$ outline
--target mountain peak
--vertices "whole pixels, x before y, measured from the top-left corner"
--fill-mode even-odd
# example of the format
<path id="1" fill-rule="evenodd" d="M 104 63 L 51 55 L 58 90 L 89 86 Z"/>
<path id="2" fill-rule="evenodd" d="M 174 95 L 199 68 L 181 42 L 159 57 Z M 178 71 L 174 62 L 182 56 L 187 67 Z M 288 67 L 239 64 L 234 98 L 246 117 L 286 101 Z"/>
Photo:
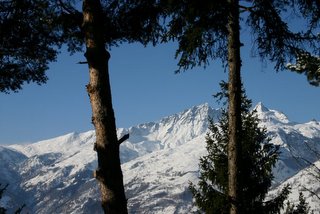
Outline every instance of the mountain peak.
<path id="1" fill-rule="evenodd" d="M 201 121 L 205 121 L 206 124 L 208 120 L 208 118 L 211 118 L 215 120 L 213 121 L 218 121 L 218 119 L 221 115 L 221 110 L 219 109 L 213 109 L 208 103 L 204 103 L 202 104 L 196 105 L 177 114 L 181 117 L 185 117 L 190 119 L 188 120 Z"/>
<path id="2" fill-rule="evenodd" d="M 262 102 L 258 102 L 256 106 L 255 105 L 254 110 L 256 110 L 258 112 L 266 112 L 270 111 L 267 107 L 266 108 Z"/>
<path id="3" fill-rule="evenodd" d="M 259 102 L 254 108 L 254 109 L 257 113 L 259 119 L 266 122 L 269 121 L 269 122 L 271 121 L 274 123 L 289 123 L 289 120 L 285 114 L 279 111 L 275 110 L 268 109 L 268 108 L 264 106 L 262 102 Z"/>
<path id="4" fill-rule="evenodd" d="M 210 107 L 208 103 L 204 103 L 202 104 L 196 105 L 191 107 L 191 108 L 186 109 L 183 111 L 177 114 L 193 113 L 206 112 L 210 109 Z"/>
<path id="5" fill-rule="evenodd" d="M 208 116 L 218 118 L 222 111 L 211 108 L 207 103 L 203 103 L 157 121 L 138 125 L 127 129 L 118 129 L 118 137 L 129 132 L 131 137 L 121 144 L 120 152 L 129 212 L 134 213 L 191 213 L 194 209 L 191 196 L 188 190 L 189 182 L 197 183 L 199 172 L 199 158 L 207 154 L 205 140 L 208 123 Z M 28 145 L 0 146 L 0 177 L 0 183 L 11 183 L 20 185 L 10 185 L 6 193 L 9 211 L 14 212 L 13 207 L 19 207 L 14 203 L 26 200 L 26 211 L 30 213 L 102 213 L 99 198 L 99 191 L 95 181 L 92 177 L 92 172 L 97 166 L 97 157 L 92 148 L 95 141 L 95 131 L 89 131 L 81 134 L 73 133 Z M 293 150 L 302 160 L 306 160 L 310 163 L 314 162 L 317 157 L 309 148 L 317 148 L 320 131 L 320 125 L 315 122 L 304 124 L 286 123 L 287 119 L 285 115 L 279 111 L 268 109 L 260 102 L 255 107 L 258 117 L 262 119 L 263 126 L 267 128 L 271 144 L 280 145 L 280 157 L 274 169 L 275 185 L 295 174 L 299 176 L 288 181 L 293 184 L 294 190 L 300 190 L 298 185 L 305 185 L 315 192 L 319 192 L 319 185 L 314 185 L 314 181 L 306 177 L 304 173 L 297 173 L 302 167 L 292 155 Z M 315 212 L 319 212 L 318 204 L 309 196 L 307 201 Z"/>
<path id="6" fill-rule="evenodd" d="M 204 108 L 205 109 L 209 108 L 209 104 L 207 103 L 202 103 L 204 104 L 200 104 L 193 107 L 194 108 L 200 109 Z"/>

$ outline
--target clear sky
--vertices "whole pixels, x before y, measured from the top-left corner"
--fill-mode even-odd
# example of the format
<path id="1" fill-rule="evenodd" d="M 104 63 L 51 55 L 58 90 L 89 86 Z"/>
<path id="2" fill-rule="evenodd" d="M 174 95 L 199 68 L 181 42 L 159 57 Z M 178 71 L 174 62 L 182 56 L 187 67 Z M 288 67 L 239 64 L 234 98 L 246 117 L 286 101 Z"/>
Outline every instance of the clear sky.
<path id="1" fill-rule="evenodd" d="M 158 120 L 165 116 L 173 114 L 198 104 L 207 103 L 214 107 L 219 107 L 211 95 L 219 91 L 219 82 L 228 78 L 219 61 L 210 64 L 206 69 L 198 68 L 179 74 L 174 74 L 177 62 L 174 58 L 176 44 L 171 43 L 164 45 L 145 48 L 138 44 L 125 44 L 111 50 L 110 71 L 114 108 L 118 127 L 129 127 L 140 123 Z M 81 132 L 93 129 L 91 122 L 91 110 L 85 86 L 88 82 L 88 72 L 87 65 L 80 65 L 76 63 L 84 60 L 82 53 L 71 56 L 63 51 L 56 62 L 50 64 L 50 68 L 48 72 L 49 80 L 47 84 L 40 86 L 33 84 L 25 85 L 19 93 L 0 94 L 0 144 L 24 143 L 33 142 L 58 136 L 71 132 Z M 320 120 L 320 89 L 308 84 L 305 76 L 287 71 L 275 72 L 272 65 L 267 62 L 261 63 L 259 59 L 251 57 L 250 48 L 246 46 L 242 51 L 243 66 L 242 70 L 243 80 L 248 96 L 252 99 L 254 104 L 261 101 L 269 108 L 279 110 L 285 113 L 291 121 L 306 122 L 312 119 Z"/>

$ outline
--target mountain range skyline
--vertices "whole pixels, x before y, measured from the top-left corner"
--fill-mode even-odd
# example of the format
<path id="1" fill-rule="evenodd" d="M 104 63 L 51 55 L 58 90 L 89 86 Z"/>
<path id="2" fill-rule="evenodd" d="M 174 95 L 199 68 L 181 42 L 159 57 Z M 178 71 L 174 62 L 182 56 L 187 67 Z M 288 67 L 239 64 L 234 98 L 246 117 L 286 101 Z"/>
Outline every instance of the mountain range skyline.
<path id="1" fill-rule="evenodd" d="M 173 42 L 155 47 L 136 44 L 123 44 L 110 50 L 111 57 L 110 62 L 110 76 L 112 91 L 113 106 L 115 113 L 117 127 L 125 127 L 125 128 L 150 121 L 154 121 L 201 103 L 208 103 L 215 108 L 221 107 L 212 96 L 220 91 L 219 82 L 228 80 L 228 74 L 219 60 L 211 62 L 206 68 L 196 67 L 185 72 L 174 74 L 178 67 L 174 56 L 177 48 L 177 43 Z M 49 79 L 46 85 L 39 86 L 35 84 L 23 85 L 23 89 L 17 93 L 5 94 L 0 94 L 0 128 L 1 132 L 0 139 L 0 144 L 29 143 L 50 138 L 75 131 L 82 132 L 93 129 L 91 122 L 91 106 L 85 86 L 89 80 L 87 65 L 78 65 L 78 61 L 85 61 L 83 54 L 79 53 L 69 56 L 66 50 L 62 49 L 57 61 L 50 64 L 47 74 Z M 254 57 L 251 48 L 250 36 L 247 31 L 243 37 L 243 43 L 248 44 L 242 47 L 242 78 L 248 96 L 255 104 L 261 101 L 271 108 L 285 112 L 292 121 L 303 122 L 309 121 L 314 118 L 320 121 L 320 100 L 315 98 L 320 97 L 320 88 L 311 86 L 307 82 L 305 75 L 301 75 L 288 71 L 275 72 L 273 63 L 259 61 L 259 57 Z"/>
<path id="2" fill-rule="evenodd" d="M 202 104 L 163 118 L 157 121 L 145 123 L 127 128 L 118 128 L 118 137 L 130 132 L 130 138 L 121 144 L 120 153 L 126 193 L 130 213 L 189 213 L 195 209 L 188 187 L 188 182 L 197 182 L 199 170 L 199 158 L 206 153 L 205 144 L 205 138 L 208 126 L 208 116 L 213 117 L 216 122 L 222 112 L 212 108 L 207 104 Z M 5 146 L 0 146 L 0 165 L 4 170 L 0 171 L 0 183 L 10 183 L 6 196 L 0 203 L 12 208 L 19 206 L 16 202 L 22 201 L 26 203 L 26 212 L 33 213 L 93 213 L 102 213 L 99 200 L 100 196 L 96 181 L 92 175 L 97 166 L 96 153 L 92 150 L 95 139 L 94 130 L 81 133 L 72 133 L 54 138 L 29 144 L 20 144 Z M 316 192 L 320 190 L 320 186 L 306 181 L 312 181 L 308 173 L 303 171 L 306 164 L 298 164 L 292 154 L 294 152 L 301 157 L 313 162 L 319 160 L 309 151 L 307 146 L 320 150 L 320 124 L 317 120 L 306 123 L 298 123 L 292 122 L 281 112 L 270 109 L 259 103 L 255 108 L 261 121 L 261 125 L 266 127 L 272 143 L 280 146 L 281 155 L 273 171 L 275 178 L 272 191 L 277 191 L 277 186 L 291 179 L 295 188 L 290 198 L 294 203 L 298 200 L 296 191 L 303 191 L 308 201 L 313 209 L 320 210 L 319 203 L 302 188 L 304 184 Z"/>
<path id="3" fill-rule="evenodd" d="M 7 143 L 5 141 L 1 141 L 0 144 L 0 145 L 4 145 L 21 144 L 28 144 L 39 141 L 45 140 L 45 138 L 44 138 L 42 139 L 41 139 L 33 141 L 23 141 L 23 140 L 18 142 L 14 142 L 14 141 Z M 254 109 L 258 106 L 262 106 L 262 107 L 267 109 L 268 110 L 269 110 L 262 101 L 259 101 L 251 108 Z M 207 102 L 205 102 L 200 104 L 192 106 L 191 108 L 195 106 L 207 105 L 211 105 Z M 311 119 L 304 122 L 306 123 L 312 121 L 320 121 L 314 118 L 309 118 Z M 129 127 L 118 127 L 118 129 L 127 128 L 133 127 L 138 125 L 140 124 L 136 124 Z M 69 134 L 67 133 L 61 133 L 56 136 L 53 136 L 49 138 L 54 138 L 59 136 L 62 134 Z M 89 130 L 93 130 L 94 129 L 92 126 L 92 129 L 83 130 L 80 132 L 85 132 Z M 78 131 L 72 131 L 74 132 L 69 132 L 72 133 L 81 133 Z M 147 123 L 152 121 L 146 121 L 142 123 L 141 124 Z M 215 108 L 215 110 L 219 110 L 221 108 Z M 285 114 L 285 118 L 286 116 L 289 121 L 290 117 L 289 119 Z M 298 123 L 300 122 L 292 121 Z M 283 111 L 278 111 L 281 112 Z M 160 117 L 159 120 L 161 119 Z M 186 109 L 188 109 L 187 107 Z M 155 121 L 157 121 L 156 119 Z"/>

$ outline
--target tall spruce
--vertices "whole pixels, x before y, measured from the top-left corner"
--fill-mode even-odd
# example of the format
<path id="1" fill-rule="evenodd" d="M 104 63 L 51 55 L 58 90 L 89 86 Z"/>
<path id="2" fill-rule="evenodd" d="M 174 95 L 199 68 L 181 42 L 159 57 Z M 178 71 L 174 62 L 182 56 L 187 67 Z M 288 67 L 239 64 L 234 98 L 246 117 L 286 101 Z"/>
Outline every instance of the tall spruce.
<path id="1" fill-rule="evenodd" d="M 253 52 L 264 60 L 269 60 L 274 63 L 276 71 L 289 68 L 287 65 L 291 60 L 298 59 L 302 53 L 315 57 L 319 56 L 319 47 L 320 39 L 318 34 L 320 17 L 320 3 L 316 0 L 305 1 L 295 0 L 288 1 L 274 0 L 270 1 L 258 0 L 252 1 L 226 0 L 219 0 L 215 1 L 207 0 L 199 2 L 194 0 L 187 1 L 181 0 L 174 1 L 164 0 L 168 6 L 167 12 L 170 16 L 169 23 L 169 28 L 166 39 L 178 40 L 179 45 L 175 55 L 179 60 L 179 68 L 177 72 L 198 66 L 205 66 L 210 63 L 210 59 L 222 59 L 223 65 L 227 65 L 229 73 L 228 85 L 229 89 L 229 102 L 228 112 L 229 116 L 228 169 L 228 194 L 231 202 L 230 213 L 238 213 L 237 209 L 239 197 L 238 184 L 239 170 L 237 164 L 238 154 L 241 149 L 241 111 L 240 105 L 241 99 L 241 61 L 240 48 L 244 45 L 241 40 L 241 33 L 240 19 L 243 25 L 251 29 Z M 318 69 L 314 69 L 309 66 L 302 70 L 295 71 L 306 74 L 310 83 L 316 86 L 319 82 Z M 304 28 L 295 30 L 289 20 L 302 21 Z M 291 19 L 285 19 L 290 15 Z"/>
<path id="2" fill-rule="evenodd" d="M 103 1 L 97 0 L 82 0 L 82 11 L 79 12 L 78 1 L 72 0 L 58 0 L 54 1 L 42 0 L 8 0 L 0 3 L 0 61 L 0 92 L 18 91 L 23 83 L 33 81 L 43 84 L 47 79 L 45 72 L 48 68 L 48 63 L 55 60 L 61 45 L 66 44 L 71 53 L 86 49 L 85 54 L 86 61 L 81 63 L 88 64 L 90 81 L 87 87 L 92 109 L 92 121 L 96 131 L 96 142 L 94 147 L 98 155 L 98 168 L 94 174 L 100 185 L 102 204 L 105 213 L 127 213 L 127 201 L 125 197 L 119 152 L 120 143 L 127 139 L 128 134 L 119 139 L 116 133 L 115 117 L 112 102 L 108 66 L 110 55 L 109 48 L 124 42 L 156 43 L 162 30 L 159 20 L 159 7 L 156 0 L 147 1 L 133 0 L 120 1 L 116 0 Z"/>
<path id="3" fill-rule="evenodd" d="M 260 128 L 258 119 L 255 111 L 250 111 L 252 101 L 248 99 L 244 91 L 242 91 L 241 114 L 241 118 L 243 123 L 239 138 L 242 150 L 239 152 L 238 161 L 239 177 L 238 186 L 239 196 L 237 207 L 237 212 L 242 213 L 278 213 L 283 206 L 284 201 L 289 193 L 289 187 L 284 188 L 280 194 L 273 200 L 265 202 L 265 198 L 268 191 L 271 186 L 273 177 L 272 170 L 277 160 L 279 153 L 279 147 L 270 143 L 265 128 Z M 197 185 L 191 184 L 190 187 L 194 197 L 196 206 L 206 213 L 228 213 L 231 205 L 228 194 L 228 167 L 229 117 L 227 109 L 223 109 L 221 118 L 217 124 L 210 118 L 209 132 L 207 133 L 206 140 L 208 154 L 200 159 L 200 180 Z M 226 83 L 221 83 L 222 92 L 215 95 L 221 99 L 227 99 L 228 95 L 228 88 Z"/>

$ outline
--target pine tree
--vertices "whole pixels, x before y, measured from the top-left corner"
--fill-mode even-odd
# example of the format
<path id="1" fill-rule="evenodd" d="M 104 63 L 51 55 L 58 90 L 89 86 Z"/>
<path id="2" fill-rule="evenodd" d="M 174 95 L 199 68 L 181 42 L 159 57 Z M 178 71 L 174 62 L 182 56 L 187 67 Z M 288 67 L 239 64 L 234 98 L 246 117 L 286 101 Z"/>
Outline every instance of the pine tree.
<path id="1" fill-rule="evenodd" d="M 84 34 L 86 49 L 85 55 L 88 64 L 90 79 L 87 89 L 90 99 L 92 110 L 92 122 L 95 127 L 96 135 L 95 151 L 97 152 L 98 160 L 98 168 L 94 174 L 99 182 L 103 208 L 105 213 L 109 213 L 120 214 L 127 213 L 127 202 L 124 189 L 120 158 L 120 144 L 130 136 L 128 134 L 119 139 L 117 136 L 115 118 L 112 101 L 112 96 L 109 75 L 109 64 L 110 54 L 106 47 L 125 41 L 129 42 L 138 41 L 144 43 L 153 42 L 156 40 L 158 29 L 158 13 L 153 1 L 129 1 L 120 3 L 119 1 L 108 1 L 101 4 L 100 0 L 83 0 L 83 22 L 81 28 Z"/>
<path id="2" fill-rule="evenodd" d="M 302 192 L 300 192 L 299 195 L 299 204 L 295 205 L 296 204 L 292 204 L 289 202 L 287 203 L 287 207 L 285 213 L 286 214 L 307 214 L 312 213 L 314 212 L 310 212 L 310 208 L 307 202 L 306 201 L 304 196 Z"/>
<path id="3" fill-rule="evenodd" d="M 95 127 L 96 137 L 95 149 L 98 157 L 98 168 L 94 174 L 100 185 L 102 204 L 105 213 L 127 213 L 127 201 L 125 197 L 119 152 L 120 143 L 127 139 L 128 135 L 118 139 L 116 131 L 115 116 L 113 108 L 108 66 L 110 57 L 109 48 L 124 42 L 156 43 L 159 37 L 159 33 L 162 29 L 158 19 L 160 14 L 156 0 L 151 1 L 129 0 L 124 1 L 112 0 L 105 1 L 95 0 L 82 0 L 82 11 L 79 11 L 78 2 L 73 0 L 7 0 L 0 3 L 0 92 L 18 91 L 23 83 L 33 81 L 39 83 L 45 83 L 47 79 L 45 72 L 48 68 L 48 63 L 55 60 L 62 44 L 68 45 L 68 51 L 72 53 L 86 49 L 85 54 L 86 62 L 80 62 L 88 65 L 90 81 L 87 87 L 92 109 L 92 122 Z"/>
<path id="4" fill-rule="evenodd" d="M 210 59 L 222 59 L 223 65 L 227 65 L 229 74 L 228 86 L 229 88 L 229 103 L 228 112 L 229 116 L 228 173 L 228 192 L 232 205 L 230 208 L 230 213 L 236 214 L 239 195 L 238 188 L 238 168 L 237 164 L 241 147 L 240 139 L 241 125 L 241 112 L 240 108 L 241 96 L 241 61 L 240 48 L 244 45 L 241 41 L 241 33 L 240 19 L 244 26 L 250 28 L 254 53 L 264 60 L 269 60 L 275 64 L 275 69 L 277 70 L 289 68 L 285 65 L 293 59 L 298 57 L 300 53 L 308 53 L 312 55 L 319 55 L 319 45 L 320 41 L 318 32 L 320 19 L 320 3 L 316 0 L 301 1 L 297 0 L 288 1 L 276 0 L 267 1 L 263 0 L 248 1 L 230 0 L 205 0 L 200 2 L 193 0 L 188 1 L 180 0 L 172 1 L 168 0 L 164 0 L 169 6 L 168 13 L 170 17 L 168 34 L 167 39 L 177 40 L 179 44 L 176 55 L 179 60 L 179 71 L 198 66 L 206 66 L 210 61 Z M 288 14 L 305 23 L 305 27 L 302 31 L 297 31 L 288 26 L 292 17 L 289 21 L 284 18 Z M 309 81 L 315 85 L 319 80 L 317 70 L 314 69 L 307 72 L 297 72 L 307 74 Z"/>
<path id="5" fill-rule="evenodd" d="M 308 214 L 310 210 L 310 207 L 308 205 L 308 203 L 307 203 L 305 198 L 302 192 L 300 192 L 299 195 L 299 203 L 296 207 L 296 212 L 294 213 L 304 214 Z"/>
<path id="6" fill-rule="evenodd" d="M 272 200 L 267 202 L 264 201 L 271 184 L 273 178 L 272 169 L 276 162 L 279 154 L 279 147 L 270 143 L 265 128 L 260 128 L 258 119 L 255 111 L 250 111 L 251 106 L 251 102 L 247 97 L 243 90 L 242 92 L 241 115 L 243 123 L 240 140 L 242 150 L 239 153 L 238 165 L 239 169 L 239 190 L 238 213 L 274 213 L 280 210 L 288 193 L 288 187 L 285 188 L 279 196 Z M 224 109 L 218 124 L 210 119 L 209 131 L 206 137 L 207 148 L 208 154 L 200 159 L 200 180 L 197 186 L 191 183 L 190 188 L 194 196 L 195 202 L 198 208 L 206 213 L 228 213 L 230 208 L 230 203 L 228 197 L 228 159 L 227 150 L 229 126 L 228 125 L 228 114 L 226 109 Z M 222 84 L 222 92 L 216 95 L 221 99 L 227 97 L 227 83 Z"/>

